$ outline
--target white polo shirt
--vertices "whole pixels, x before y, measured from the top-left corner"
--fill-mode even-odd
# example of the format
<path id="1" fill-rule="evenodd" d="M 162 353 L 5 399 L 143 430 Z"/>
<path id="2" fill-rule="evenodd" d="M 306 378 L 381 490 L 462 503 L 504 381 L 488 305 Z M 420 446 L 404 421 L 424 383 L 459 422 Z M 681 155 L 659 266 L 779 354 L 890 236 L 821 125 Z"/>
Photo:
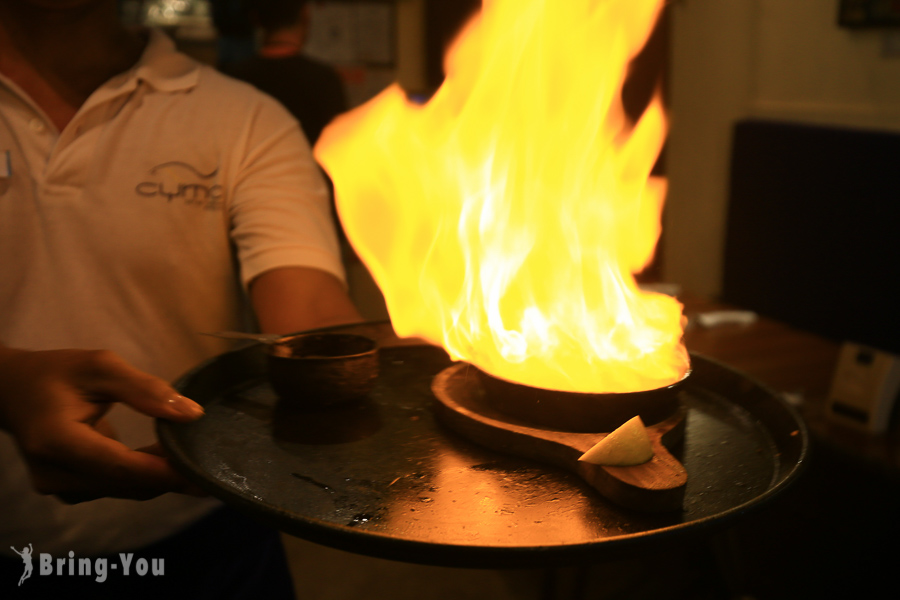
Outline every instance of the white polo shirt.
<path id="1" fill-rule="evenodd" d="M 170 380 L 229 347 L 227 343 L 195 332 L 240 329 L 247 323 L 245 285 L 263 271 L 284 266 L 312 266 L 344 278 L 326 190 L 299 125 L 278 102 L 175 51 L 172 41 L 155 30 L 138 65 L 96 90 L 62 133 L 16 85 L 0 75 L 0 342 L 25 349 L 104 348 L 113 350 L 138 368 Z M 71 506 L 33 492 L 10 436 L 0 432 L 0 552 L 32 543 L 40 552 L 90 554 L 133 548 L 161 539 L 210 509 L 214 502 L 171 494 L 146 502 L 107 499 Z M 154 441 L 152 420 L 117 406 L 110 417 L 123 441 L 134 448 Z"/>

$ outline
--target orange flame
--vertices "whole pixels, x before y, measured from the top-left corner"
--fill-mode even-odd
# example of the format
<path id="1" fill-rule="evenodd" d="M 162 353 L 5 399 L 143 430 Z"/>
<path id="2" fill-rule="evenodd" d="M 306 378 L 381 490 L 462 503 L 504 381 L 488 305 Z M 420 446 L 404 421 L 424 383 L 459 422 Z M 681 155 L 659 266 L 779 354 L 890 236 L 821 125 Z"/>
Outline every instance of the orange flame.
<path id="1" fill-rule="evenodd" d="M 665 182 L 649 175 L 664 142 L 666 124 L 658 96 L 635 125 L 628 122 L 620 100 L 629 62 L 648 39 L 663 0 L 484 0 L 482 13 L 469 23 L 446 56 L 446 81 L 426 105 L 415 105 L 396 84 L 363 106 L 340 117 L 323 133 L 315 155 L 334 180 L 338 212 L 348 237 L 383 292 L 395 331 L 442 345 L 454 359 L 464 360 L 495 376 L 536 387 L 579 392 L 623 392 L 662 387 L 682 378 L 689 364 L 683 344 L 681 305 L 671 297 L 640 291 L 632 275 L 650 263 L 658 237 Z"/>

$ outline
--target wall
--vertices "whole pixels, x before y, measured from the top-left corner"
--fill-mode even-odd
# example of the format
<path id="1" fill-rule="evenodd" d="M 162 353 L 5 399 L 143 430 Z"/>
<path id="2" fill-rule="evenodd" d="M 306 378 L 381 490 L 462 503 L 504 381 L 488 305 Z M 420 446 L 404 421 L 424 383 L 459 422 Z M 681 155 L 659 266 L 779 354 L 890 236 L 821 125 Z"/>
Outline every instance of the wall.
<path id="1" fill-rule="evenodd" d="M 670 83 L 671 121 L 666 167 L 670 182 L 664 226 L 663 246 L 665 278 L 695 293 L 714 296 L 720 292 L 724 225 L 726 217 L 731 135 L 734 122 L 747 116 L 884 129 L 900 131 L 900 60 L 897 56 L 898 34 L 882 31 L 849 30 L 837 27 L 838 0 L 678 0 L 672 8 Z"/>
<path id="2" fill-rule="evenodd" d="M 397 0 L 397 80 L 404 89 L 414 92 L 425 90 L 427 86 L 426 79 L 424 27 L 424 17 L 425 5 L 424 0 Z"/>

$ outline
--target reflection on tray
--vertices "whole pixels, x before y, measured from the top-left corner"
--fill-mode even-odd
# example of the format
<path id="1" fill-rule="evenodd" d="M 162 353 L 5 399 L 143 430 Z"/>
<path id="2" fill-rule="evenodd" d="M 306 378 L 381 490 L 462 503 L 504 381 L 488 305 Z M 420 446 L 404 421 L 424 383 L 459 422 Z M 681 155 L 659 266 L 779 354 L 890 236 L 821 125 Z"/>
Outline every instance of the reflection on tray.
<path id="1" fill-rule="evenodd" d="M 303 444 L 341 444 L 362 440 L 378 432 L 383 425 L 378 406 L 368 397 L 357 402 L 313 411 L 284 408 L 279 405 L 274 411 L 272 420 L 273 436 L 276 442 L 285 442 Z"/>

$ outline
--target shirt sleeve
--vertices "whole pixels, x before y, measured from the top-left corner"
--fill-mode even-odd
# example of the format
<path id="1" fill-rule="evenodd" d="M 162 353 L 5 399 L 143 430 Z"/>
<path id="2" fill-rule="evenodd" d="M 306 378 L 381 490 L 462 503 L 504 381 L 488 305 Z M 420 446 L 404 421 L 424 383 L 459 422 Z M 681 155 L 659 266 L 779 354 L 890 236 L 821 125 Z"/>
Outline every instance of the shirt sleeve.
<path id="1" fill-rule="evenodd" d="M 313 157 L 308 143 L 297 121 L 280 105 L 264 96 L 249 118 L 246 130 L 246 150 L 237 160 L 233 189 L 228 208 L 231 225 L 231 235 L 240 265 L 241 281 L 245 287 L 257 276 L 266 271 L 282 267 L 300 266 L 316 268 L 333 274 L 346 284 L 329 193 L 320 170 Z"/>

